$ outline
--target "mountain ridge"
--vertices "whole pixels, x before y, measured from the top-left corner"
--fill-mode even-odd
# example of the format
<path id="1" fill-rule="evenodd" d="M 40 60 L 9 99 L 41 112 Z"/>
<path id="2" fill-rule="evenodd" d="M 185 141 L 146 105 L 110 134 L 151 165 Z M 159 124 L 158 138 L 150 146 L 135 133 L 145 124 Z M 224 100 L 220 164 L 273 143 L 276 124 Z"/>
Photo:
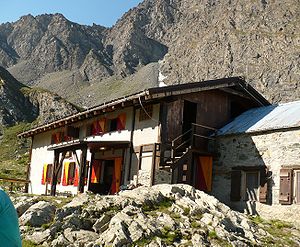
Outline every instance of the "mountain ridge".
<path id="1" fill-rule="evenodd" d="M 20 81 L 28 85 L 40 86 L 55 92 L 81 106 L 89 107 L 104 102 L 106 96 L 102 94 L 94 99 L 90 95 L 104 88 L 111 88 L 107 93 L 113 98 L 119 96 L 118 87 L 122 84 L 132 92 L 136 91 L 136 81 L 145 79 L 149 74 L 142 75 L 141 69 L 155 63 L 157 77 L 152 77 L 149 85 L 159 85 L 159 76 L 167 84 L 174 84 L 235 76 L 242 76 L 272 102 L 284 102 L 300 98 L 299 81 L 300 48 L 299 34 L 300 6 L 296 0 L 287 0 L 283 2 L 263 1 L 244 1 L 230 0 L 225 2 L 213 0 L 191 0 L 183 2 L 178 0 L 145 0 L 136 7 L 130 10 L 110 29 L 97 25 L 87 26 L 68 21 L 63 15 L 59 14 L 23 17 L 14 23 L 0 24 L 0 63 L 5 67 Z M 150 87 L 143 84 L 143 88 Z"/>
<path id="2" fill-rule="evenodd" d="M 18 81 L 6 70 L 0 66 L 0 94 L 1 92 L 0 101 L 0 125 L 9 126 L 22 122 L 30 123 L 34 121 L 34 124 L 39 125 L 47 123 L 74 113 L 78 112 L 78 108 L 70 103 L 66 101 L 59 96 L 42 89 L 32 88 L 24 85 Z"/>

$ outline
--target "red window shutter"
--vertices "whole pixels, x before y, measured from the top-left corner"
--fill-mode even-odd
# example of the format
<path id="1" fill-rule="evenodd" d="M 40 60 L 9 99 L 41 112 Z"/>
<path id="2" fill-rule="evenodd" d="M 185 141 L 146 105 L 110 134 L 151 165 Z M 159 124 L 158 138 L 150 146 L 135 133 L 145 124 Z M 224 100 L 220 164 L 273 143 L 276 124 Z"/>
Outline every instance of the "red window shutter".
<path id="1" fill-rule="evenodd" d="M 73 186 L 74 184 L 74 186 L 78 186 L 79 178 L 79 170 L 76 165 L 74 180 Z"/>
<path id="2" fill-rule="evenodd" d="M 232 170 L 231 175 L 231 190 L 230 197 L 231 201 L 240 201 L 241 197 L 241 171 L 239 170 Z"/>
<path id="3" fill-rule="evenodd" d="M 268 171 L 266 167 L 263 167 L 260 171 L 260 179 L 259 196 L 259 202 L 263 203 L 267 203 L 268 189 L 268 183 L 267 179 L 268 175 Z"/>
<path id="4" fill-rule="evenodd" d="M 62 184 L 63 186 L 67 186 L 68 185 L 69 175 L 69 164 L 70 164 L 69 162 L 65 162 L 64 164 L 63 175 Z"/>
<path id="5" fill-rule="evenodd" d="M 105 133 L 106 123 L 106 118 L 101 118 L 98 123 L 99 125 L 100 130 L 100 134 L 103 135 Z"/>
<path id="6" fill-rule="evenodd" d="M 93 122 L 92 125 L 92 133 L 90 134 L 94 135 L 98 135 L 102 134 L 101 128 L 98 120 L 97 120 Z"/>
<path id="7" fill-rule="evenodd" d="M 43 165 L 42 175 L 41 184 L 44 185 L 45 184 L 46 176 L 45 177 L 46 170 L 44 169 L 47 169 L 47 166 Z"/>
<path id="8" fill-rule="evenodd" d="M 280 170 L 280 184 L 279 199 L 279 203 L 283 205 L 288 205 L 292 204 L 292 174 L 293 170 L 291 169 L 285 168 Z"/>
<path id="9" fill-rule="evenodd" d="M 123 113 L 119 115 L 117 119 L 117 129 L 118 131 L 123 130 L 125 129 L 126 121 L 126 115 L 127 114 Z"/>
<path id="10" fill-rule="evenodd" d="M 101 160 L 95 160 L 92 162 L 92 166 L 91 181 L 89 182 L 94 183 L 100 183 L 100 179 L 101 167 Z"/>

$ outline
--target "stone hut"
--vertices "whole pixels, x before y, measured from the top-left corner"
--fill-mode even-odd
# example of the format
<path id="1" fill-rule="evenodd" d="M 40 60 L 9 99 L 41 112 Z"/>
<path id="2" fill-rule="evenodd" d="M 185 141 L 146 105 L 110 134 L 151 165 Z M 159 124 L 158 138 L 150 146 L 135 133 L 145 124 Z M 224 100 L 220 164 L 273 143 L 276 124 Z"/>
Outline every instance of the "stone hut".
<path id="1" fill-rule="evenodd" d="M 261 107 L 248 110 L 236 118 L 217 132 L 216 144 L 216 157 L 214 161 L 213 189 L 212 194 L 233 208 L 253 214 L 260 214 L 269 217 L 281 217 L 287 219 L 296 219 L 295 214 L 299 214 L 300 194 L 300 101 L 295 102 Z"/>

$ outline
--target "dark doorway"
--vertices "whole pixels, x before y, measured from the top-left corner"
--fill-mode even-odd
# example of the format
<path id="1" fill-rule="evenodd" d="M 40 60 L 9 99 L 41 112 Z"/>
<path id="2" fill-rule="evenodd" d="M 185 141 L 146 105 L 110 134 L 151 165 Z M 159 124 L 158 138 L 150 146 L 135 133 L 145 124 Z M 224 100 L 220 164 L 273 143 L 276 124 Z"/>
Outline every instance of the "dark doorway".
<path id="1" fill-rule="evenodd" d="M 114 160 L 94 160 L 92 163 L 92 168 L 91 179 L 90 183 L 89 190 L 95 193 L 97 193 L 105 195 L 109 194 L 112 186 L 113 181 L 114 167 Z"/>
<path id="2" fill-rule="evenodd" d="M 192 123 L 196 123 L 197 111 L 197 103 L 195 103 L 188 101 L 185 100 L 184 103 L 183 114 L 183 118 L 182 133 L 184 133 L 191 129 L 192 125 Z M 185 140 L 189 138 L 189 136 L 184 136 L 184 138 Z"/>

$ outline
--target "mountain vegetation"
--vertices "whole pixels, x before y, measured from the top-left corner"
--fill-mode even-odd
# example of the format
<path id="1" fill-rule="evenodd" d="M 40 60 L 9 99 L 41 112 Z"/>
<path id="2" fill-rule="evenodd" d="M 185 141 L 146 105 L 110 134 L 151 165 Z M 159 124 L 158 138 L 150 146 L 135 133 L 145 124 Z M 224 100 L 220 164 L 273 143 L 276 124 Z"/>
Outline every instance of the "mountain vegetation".
<path id="1" fill-rule="evenodd" d="M 0 154 L 1 160 L 0 173 L 0 177 L 21 178 L 25 179 L 26 177 L 27 165 L 29 161 L 29 152 L 30 140 L 18 139 L 17 134 L 35 126 L 47 123 L 79 111 L 77 107 L 63 99 L 61 97 L 43 89 L 33 88 L 23 85 L 18 81 L 7 71 L 4 68 L 0 67 L 0 90 L 1 94 L 0 99 Z"/>

